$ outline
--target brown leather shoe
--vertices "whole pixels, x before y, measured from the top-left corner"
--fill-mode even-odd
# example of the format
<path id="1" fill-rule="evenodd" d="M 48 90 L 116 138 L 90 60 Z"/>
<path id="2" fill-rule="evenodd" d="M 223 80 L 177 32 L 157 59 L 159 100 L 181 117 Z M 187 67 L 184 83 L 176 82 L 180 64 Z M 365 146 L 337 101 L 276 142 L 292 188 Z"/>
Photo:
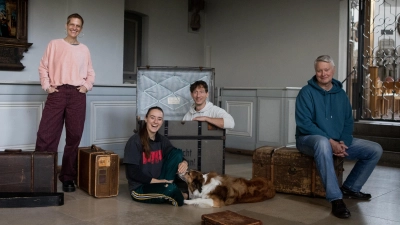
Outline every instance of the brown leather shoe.
<path id="1" fill-rule="evenodd" d="M 338 199 L 331 202 L 332 206 L 332 214 L 337 217 L 342 219 L 349 218 L 351 215 L 350 211 L 347 208 L 345 204 L 342 199 Z"/>

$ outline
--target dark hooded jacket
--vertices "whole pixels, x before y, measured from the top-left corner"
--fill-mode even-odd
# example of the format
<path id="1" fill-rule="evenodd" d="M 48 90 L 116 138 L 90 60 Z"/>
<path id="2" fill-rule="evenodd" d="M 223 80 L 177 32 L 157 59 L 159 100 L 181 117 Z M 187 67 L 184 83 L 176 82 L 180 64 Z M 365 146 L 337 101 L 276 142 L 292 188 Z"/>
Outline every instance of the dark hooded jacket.
<path id="1" fill-rule="evenodd" d="M 308 82 L 308 84 L 301 89 L 296 99 L 296 110 L 295 114 L 296 124 L 296 137 L 307 135 L 320 135 L 329 139 L 331 138 L 337 141 L 344 141 L 346 146 L 350 146 L 352 142 L 353 125 L 352 108 L 345 92 L 342 88 L 342 84 L 338 80 L 332 79 L 333 87 L 328 92 L 320 87 L 317 82 L 316 76 L 313 76 Z"/>

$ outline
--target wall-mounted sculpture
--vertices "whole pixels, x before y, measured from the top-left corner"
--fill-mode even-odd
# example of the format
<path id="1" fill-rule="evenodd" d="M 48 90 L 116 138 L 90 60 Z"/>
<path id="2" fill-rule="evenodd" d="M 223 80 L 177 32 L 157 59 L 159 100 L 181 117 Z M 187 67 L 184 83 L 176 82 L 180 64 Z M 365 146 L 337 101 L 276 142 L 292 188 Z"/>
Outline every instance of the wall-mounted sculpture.
<path id="1" fill-rule="evenodd" d="M 192 31 L 197 31 L 199 30 L 201 26 L 200 21 L 201 21 L 200 14 L 199 14 L 201 10 L 204 10 L 205 4 L 204 0 L 189 0 L 189 12 L 191 13 L 190 20 L 190 27 Z"/>

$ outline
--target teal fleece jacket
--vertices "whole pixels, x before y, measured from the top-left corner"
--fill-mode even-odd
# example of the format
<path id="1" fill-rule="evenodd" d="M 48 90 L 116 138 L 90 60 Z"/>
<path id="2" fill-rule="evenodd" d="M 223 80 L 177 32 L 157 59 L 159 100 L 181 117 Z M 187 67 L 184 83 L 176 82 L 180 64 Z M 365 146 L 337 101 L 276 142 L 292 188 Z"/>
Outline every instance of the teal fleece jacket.
<path id="1" fill-rule="evenodd" d="M 318 86 L 315 74 L 308 82 L 308 84 L 301 89 L 296 99 L 296 109 L 295 113 L 296 127 L 296 137 L 307 135 L 320 135 L 329 139 L 331 138 L 337 141 L 344 141 L 346 146 L 350 146 L 353 139 L 353 125 L 352 108 L 345 92 L 342 88 L 342 84 L 338 80 L 332 79 L 333 87 L 328 92 Z"/>

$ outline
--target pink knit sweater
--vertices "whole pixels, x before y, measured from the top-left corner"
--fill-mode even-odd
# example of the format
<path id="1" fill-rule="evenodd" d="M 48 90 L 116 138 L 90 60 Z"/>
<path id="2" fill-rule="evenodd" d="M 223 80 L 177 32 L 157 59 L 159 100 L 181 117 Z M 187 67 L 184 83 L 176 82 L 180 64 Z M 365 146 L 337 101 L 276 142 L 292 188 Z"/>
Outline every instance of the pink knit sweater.
<path id="1" fill-rule="evenodd" d="M 57 39 L 50 41 L 40 62 L 39 69 L 39 74 L 42 88 L 45 90 L 51 86 L 56 87 L 65 84 L 76 86 L 85 86 L 88 91 L 92 89 L 95 78 L 95 73 L 93 69 L 89 50 L 86 45 L 81 43 L 78 45 L 72 45 L 68 43 L 63 39 Z"/>

